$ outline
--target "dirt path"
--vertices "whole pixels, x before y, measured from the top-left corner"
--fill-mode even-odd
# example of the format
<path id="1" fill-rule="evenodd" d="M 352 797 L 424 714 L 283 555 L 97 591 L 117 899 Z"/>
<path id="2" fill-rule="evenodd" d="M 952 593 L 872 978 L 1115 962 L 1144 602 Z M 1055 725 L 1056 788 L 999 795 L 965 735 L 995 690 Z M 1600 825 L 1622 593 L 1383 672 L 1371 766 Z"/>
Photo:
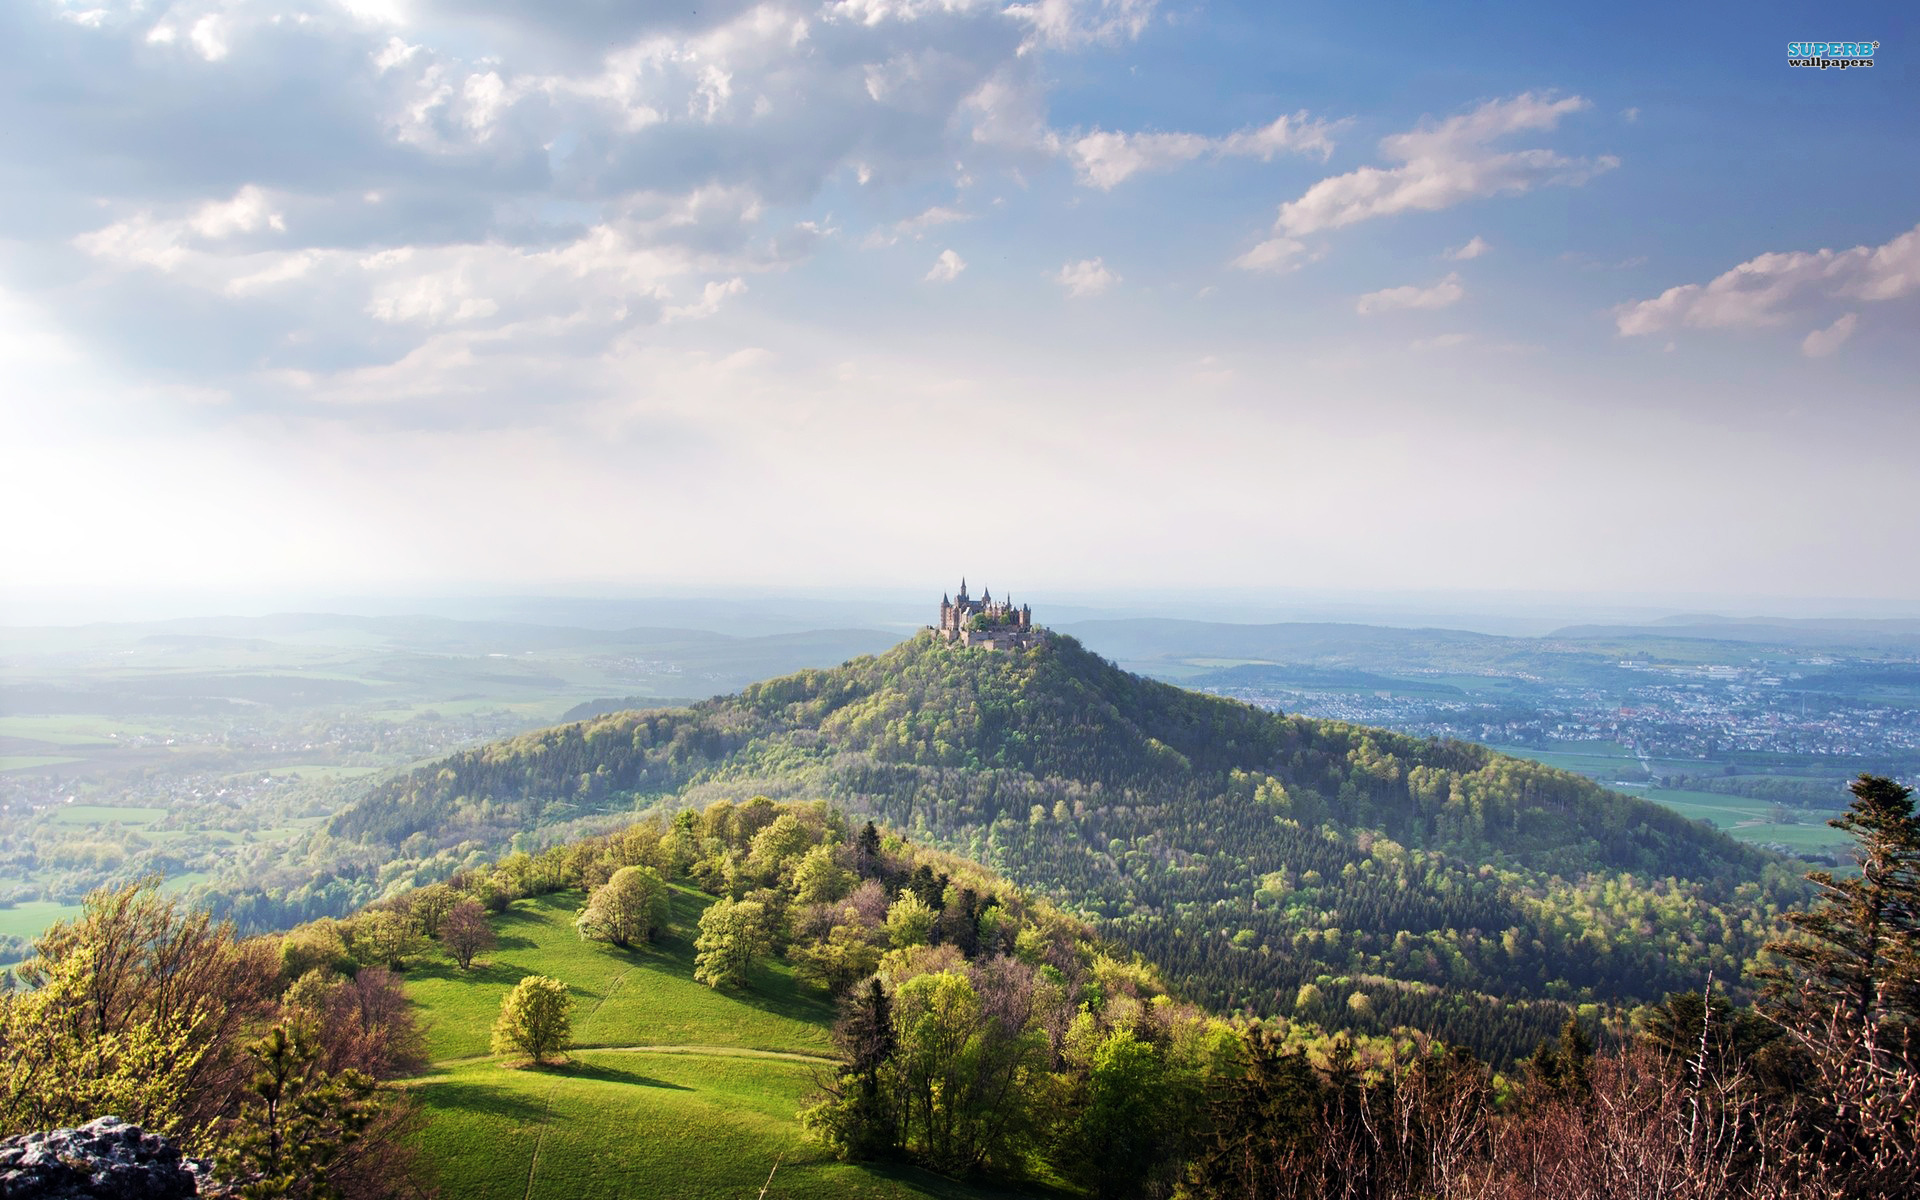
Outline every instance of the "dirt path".
<path id="1" fill-rule="evenodd" d="M 754 1058 L 825 1064 L 833 1064 L 842 1061 L 832 1055 L 799 1051 L 781 1051 L 742 1047 L 696 1044 L 629 1044 L 625 1045 L 577 1045 L 569 1048 L 573 1053 L 652 1053 L 697 1056 Z M 475 1055 L 437 1060 L 431 1064 L 432 1068 L 449 1068 L 484 1061 L 498 1057 L 494 1055 Z M 404 1084 L 431 1083 L 431 1079 L 423 1076 L 397 1082 Z"/>

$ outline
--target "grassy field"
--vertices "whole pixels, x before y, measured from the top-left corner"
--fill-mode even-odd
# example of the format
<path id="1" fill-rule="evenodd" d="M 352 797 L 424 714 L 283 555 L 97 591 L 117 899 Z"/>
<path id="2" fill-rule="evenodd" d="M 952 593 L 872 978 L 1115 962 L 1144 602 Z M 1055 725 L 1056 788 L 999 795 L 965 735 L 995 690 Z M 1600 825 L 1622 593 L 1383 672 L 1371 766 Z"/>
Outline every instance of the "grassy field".
<path id="1" fill-rule="evenodd" d="M 28 901 L 0 909 L 0 936 L 37 937 L 56 921 L 68 919 L 78 915 L 81 910 L 80 906 L 62 904 L 50 901 Z"/>
<path id="2" fill-rule="evenodd" d="M 165 808 L 153 806 L 129 806 L 86 804 L 58 805 L 49 810 L 50 819 L 54 824 L 70 826 L 90 826 L 116 824 L 132 828 L 150 825 L 164 818 L 167 812 Z"/>
<path id="3" fill-rule="evenodd" d="M 444 1195 L 509 1200 L 615 1197 L 755 1198 L 778 1163 L 765 1197 L 951 1198 L 957 1200 L 1016 1194 L 968 1187 L 922 1173 L 836 1163 L 806 1139 L 795 1116 L 819 1071 L 831 1069 L 830 1006 L 822 996 L 797 984 L 781 963 L 761 968 L 744 992 L 716 992 L 692 981 L 691 931 L 708 898 L 680 890 L 674 896 L 673 930 L 655 946 L 631 953 L 580 941 L 571 926 L 582 898 L 577 892 L 519 902 L 494 922 L 501 945 L 468 973 L 440 963 L 410 969 L 407 989 L 425 1025 L 434 1068 L 411 1083 L 429 1111 L 423 1142 Z M 565 1066 L 515 1069 L 488 1055 L 489 1034 L 503 995 L 527 974 L 549 974 L 568 983 L 575 1000 L 575 1048 Z"/>

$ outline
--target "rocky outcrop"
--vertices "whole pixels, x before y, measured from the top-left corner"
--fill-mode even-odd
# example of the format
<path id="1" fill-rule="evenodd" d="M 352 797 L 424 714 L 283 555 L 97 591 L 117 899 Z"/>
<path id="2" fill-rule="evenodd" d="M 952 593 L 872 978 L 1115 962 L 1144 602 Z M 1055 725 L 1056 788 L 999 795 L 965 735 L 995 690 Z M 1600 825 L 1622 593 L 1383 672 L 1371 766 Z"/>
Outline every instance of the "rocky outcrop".
<path id="1" fill-rule="evenodd" d="M 77 1127 L 16 1136 L 0 1141 L 0 1200 L 174 1200 L 200 1195 L 196 1174 L 169 1138 L 144 1131 L 110 1115 Z"/>

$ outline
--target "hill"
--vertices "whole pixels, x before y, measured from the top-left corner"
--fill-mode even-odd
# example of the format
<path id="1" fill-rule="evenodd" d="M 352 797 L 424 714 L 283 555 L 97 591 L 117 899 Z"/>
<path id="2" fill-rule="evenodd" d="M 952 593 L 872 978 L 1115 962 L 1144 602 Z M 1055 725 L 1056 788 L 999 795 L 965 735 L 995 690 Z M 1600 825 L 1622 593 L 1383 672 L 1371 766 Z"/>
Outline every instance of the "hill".
<path id="1" fill-rule="evenodd" d="M 405 988 L 427 1030 L 431 1069 L 408 1084 L 428 1115 L 421 1143 L 443 1193 L 475 1200 L 660 1195 L 733 1198 L 753 1195 L 778 1167 L 770 1194 L 786 1197 L 969 1198 L 1010 1195 L 994 1188 L 970 1187 L 910 1168 L 841 1163 L 805 1135 L 795 1116 L 819 1075 L 838 1065 L 828 1031 L 834 1010 L 823 993 L 797 985 L 785 963 L 758 965 L 745 991 L 722 994 L 694 981 L 693 930 L 712 897 L 676 887 L 668 932 L 653 945 L 624 951 L 580 940 L 573 926 L 583 895 L 571 890 L 516 901 L 492 922 L 502 945 L 471 972 L 438 962 L 410 968 Z M 576 1006 L 574 1046 L 568 1064 L 535 1070 L 507 1070 L 488 1049 L 488 1030 L 512 984 L 535 973 L 568 983 Z"/>
<path id="2" fill-rule="evenodd" d="M 1733 979 L 1764 937 L 1771 911 L 1800 885 L 1777 861 L 1657 806 L 1603 790 L 1586 779 L 1476 747 L 1276 714 L 1127 674 L 1060 635 L 1025 653 L 951 648 L 922 635 L 878 656 L 768 681 L 688 709 L 625 713 L 530 734 L 452 757 L 391 781 L 336 817 L 318 849 L 339 892 L 441 877 L 487 848 L 531 831 L 576 829 L 604 815 L 753 794 L 826 799 L 983 862 L 1069 906 L 1161 965 L 1176 988 L 1215 1009 L 1288 1014 L 1369 1033 L 1416 1024 L 1507 1062 L 1556 1030 L 1567 1003 L 1636 1003 L 1697 986 L 1709 970 Z M 237 903 L 310 904 L 325 896 L 297 891 Z"/>

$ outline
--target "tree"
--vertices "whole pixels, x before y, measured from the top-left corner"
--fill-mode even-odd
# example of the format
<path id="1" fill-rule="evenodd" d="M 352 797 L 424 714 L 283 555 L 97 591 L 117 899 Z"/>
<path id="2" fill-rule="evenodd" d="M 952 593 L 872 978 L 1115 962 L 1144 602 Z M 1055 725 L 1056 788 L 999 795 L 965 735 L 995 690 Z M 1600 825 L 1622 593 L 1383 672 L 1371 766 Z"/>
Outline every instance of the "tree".
<path id="1" fill-rule="evenodd" d="M 576 922 L 581 938 L 606 941 L 625 949 L 650 941 L 656 930 L 665 925 L 670 911 L 670 886 L 655 868 L 644 866 L 628 866 L 617 870 L 606 884 L 594 890 Z"/>
<path id="2" fill-rule="evenodd" d="M 929 943 L 935 921 L 935 912 L 912 891 L 903 891 L 897 900 L 889 907 L 886 922 L 890 943 L 896 950 Z"/>
<path id="3" fill-rule="evenodd" d="M 880 979 L 874 977 L 844 1000 L 842 1017 L 833 1028 L 834 1041 L 849 1067 L 823 1085 L 819 1103 L 801 1113 L 802 1122 L 842 1158 L 869 1160 L 890 1156 L 898 1147 L 898 1122 L 882 1089 L 881 1077 L 897 1047 L 890 997 Z"/>
<path id="4" fill-rule="evenodd" d="M 349 948 L 355 961 L 363 966 L 382 965 L 396 971 L 404 970 L 407 959 L 420 954 L 426 949 L 426 940 L 412 920 L 392 910 L 378 910 L 363 913 L 342 923 Z"/>
<path id="5" fill-rule="evenodd" d="M 765 930 L 766 914 L 763 904 L 755 901 L 733 901 L 722 897 L 710 905 L 700 918 L 694 979 L 711 987 L 744 984 L 753 962 L 768 952 L 769 944 Z"/>
<path id="6" fill-rule="evenodd" d="M 444 882 L 438 882 L 418 890 L 412 894 L 409 912 L 424 934 L 430 938 L 438 938 L 441 934 L 441 924 L 445 917 L 461 899 L 460 893 Z"/>
<path id="7" fill-rule="evenodd" d="M 503 1000 L 500 1015 L 493 1029 L 492 1051 L 497 1054 L 523 1053 L 539 1065 L 551 1054 L 562 1053 L 571 1041 L 572 1005 L 567 984 L 554 978 L 536 975 L 523 978 Z"/>
<path id="8" fill-rule="evenodd" d="M 256 1069 L 240 1114 L 228 1126 L 217 1156 L 219 1172 L 248 1200 L 263 1200 L 268 1197 L 306 1197 L 323 1200 L 341 1195 L 333 1175 L 348 1162 L 347 1154 L 384 1108 L 372 1078 L 353 1068 L 330 1074 L 321 1067 L 319 1049 L 302 1025 L 282 1023 L 248 1048 Z"/>
<path id="9" fill-rule="evenodd" d="M 0 1129 L 10 1132 L 78 1123 L 110 1111 L 160 1132 L 200 1131 L 225 1111 L 247 1076 L 242 1034 L 270 1008 L 268 993 L 280 967 L 266 943 L 235 943 L 229 926 L 214 926 L 204 912 L 188 912 L 160 892 L 157 876 L 120 887 L 99 889 L 88 896 L 81 917 L 54 925 L 35 944 L 35 955 L 15 970 L 26 990 L 0 995 Z"/>
<path id="10" fill-rule="evenodd" d="M 1799 1073 L 1817 1085 L 1804 1096 L 1783 1156 L 1795 1162 L 1810 1194 L 1861 1196 L 1910 1196 L 1920 1176 L 1920 1036 L 1920 820 L 1915 817 L 1912 790 L 1886 778 L 1864 774 L 1849 787 L 1855 797 L 1846 814 L 1830 823 L 1856 837 L 1859 875 L 1841 879 L 1821 870 L 1807 874 L 1819 892 L 1811 910 L 1784 914 L 1798 936 L 1768 943 L 1779 963 L 1769 970 L 1762 1013 L 1777 1024 L 1803 1060 Z"/>
<path id="11" fill-rule="evenodd" d="M 476 954 L 493 948 L 498 944 L 482 905 L 472 898 L 461 898 L 440 918 L 440 938 L 443 947 L 463 971 L 468 970 Z"/>
<path id="12" fill-rule="evenodd" d="M 1066 1132 L 1064 1153 L 1072 1176 L 1100 1198 L 1141 1195 L 1173 1161 L 1175 1121 L 1165 1066 L 1155 1047 L 1142 1041 L 1129 1029 L 1109 1034 L 1092 1052 L 1076 1114 Z"/>
<path id="13" fill-rule="evenodd" d="M 802 905 L 837 901 L 852 888 L 853 876 L 836 862 L 833 848 L 826 845 L 812 847 L 802 858 L 794 870 L 793 889 L 795 902 Z"/>
<path id="14" fill-rule="evenodd" d="M 1863 774 L 1849 786 L 1854 798 L 1846 814 L 1828 823 L 1855 836 L 1859 875 L 1840 879 L 1825 870 L 1807 873 L 1819 894 L 1811 910 L 1784 914 L 1798 936 L 1768 943 L 1781 965 L 1769 973 L 1769 1014 L 1789 1027 L 1805 1031 L 1835 1019 L 1864 1033 L 1882 1051 L 1908 1051 L 1910 1041 L 1920 1029 L 1920 820 L 1915 817 L 1912 790 L 1886 778 Z"/>

